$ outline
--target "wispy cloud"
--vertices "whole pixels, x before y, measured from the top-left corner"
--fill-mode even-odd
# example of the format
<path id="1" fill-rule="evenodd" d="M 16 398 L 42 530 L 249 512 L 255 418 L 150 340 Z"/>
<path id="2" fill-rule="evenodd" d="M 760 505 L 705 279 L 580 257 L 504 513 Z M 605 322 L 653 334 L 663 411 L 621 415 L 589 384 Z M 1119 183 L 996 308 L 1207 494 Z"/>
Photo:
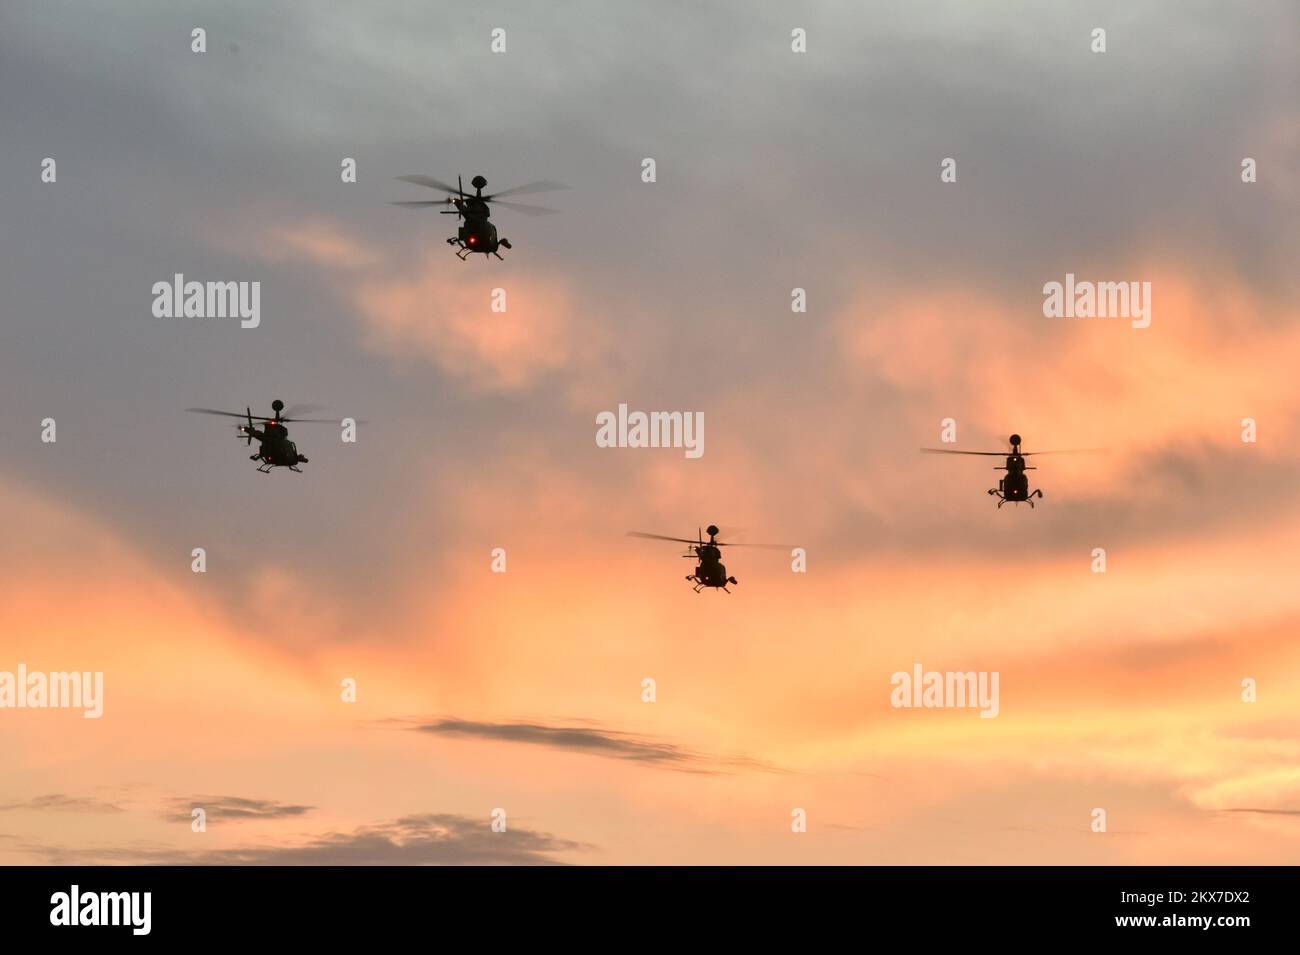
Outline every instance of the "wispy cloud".
<path id="1" fill-rule="evenodd" d="M 177 798 L 169 801 L 164 814 L 165 818 L 176 821 L 189 821 L 194 808 L 203 808 L 208 818 L 235 819 L 271 819 L 303 815 L 312 810 L 313 806 L 280 803 L 273 801 L 230 796 L 195 796 Z"/>
<path id="2" fill-rule="evenodd" d="M 591 848 L 583 844 L 514 826 L 505 832 L 493 832 L 487 820 L 452 814 L 423 814 L 403 817 L 386 823 L 311 836 L 298 843 L 253 844 L 225 849 L 193 851 L 155 845 L 93 848 L 76 848 L 28 843 L 22 848 L 51 864 L 205 865 L 535 865 L 562 864 L 553 854 Z"/>
<path id="3" fill-rule="evenodd" d="M 89 813 L 119 813 L 124 811 L 123 806 L 93 797 L 77 796 L 56 793 L 37 796 L 24 801 L 0 804 L 0 812 L 25 810 L 36 811 L 51 811 Z"/>
<path id="4" fill-rule="evenodd" d="M 681 772 L 708 774 L 720 774 L 737 771 L 785 772 L 773 765 L 748 757 L 712 755 L 653 738 L 581 724 L 565 725 L 549 725 L 533 722 L 487 722 L 442 718 L 410 726 L 411 730 L 435 735 L 534 745 L 640 763 Z"/>

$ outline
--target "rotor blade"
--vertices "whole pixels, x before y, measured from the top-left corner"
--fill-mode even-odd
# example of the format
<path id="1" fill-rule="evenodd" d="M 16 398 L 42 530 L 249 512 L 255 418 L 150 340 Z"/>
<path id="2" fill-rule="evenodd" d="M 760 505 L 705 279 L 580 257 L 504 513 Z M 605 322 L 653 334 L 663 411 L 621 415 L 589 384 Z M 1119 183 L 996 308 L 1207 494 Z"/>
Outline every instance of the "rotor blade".
<path id="1" fill-rule="evenodd" d="M 395 201 L 388 203 L 393 205 L 411 208 L 443 206 L 447 204 L 447 200 L 433 200 L 429 201 Z"/>
<path id="2" fill-rule="evenodd" d="M 1100 448 L 1092 448 L 1088 449 L 1072 449 L 1043 451 L 1023 452 L 1022 456 L 1040 455 L 1049 454 L 1076 454 L 1099 453 L 1104 453 L 1106 449 Z"/>
<path id="3" fill-rule="evenodd" d="M 236 413 L 204 408 L 190 408 L 185 411 L 221 416 L 234 417 L 245 420 L 251 419 L 255 421 L 286 423 L 325 423 L 338 424 L 342 419 L 323 419 L 293 418 L 285 416 L 275 417 L 270 417 L 258 415 L 250 415 L 246 413 Z"/>
<path id="4" fill-rule="evenodd" d="M 649 539 L 653 539 L 685 543 L 695 545 L 701 542 L 689 539 L 671 537 L 660 535 L 633 531 L 627 533 L 627 536 Z"/>
<path id="5" fill-rule="evenodd" d="M 428 187 L 436 189 L 453 194 L 461 194 L 456 186 L 452 186 L 432 177 L 420 175 L 397 176 L 397 180 Z"/>
<path id="6" fill-rule="evenodd" d="M 246 413 L 237 413 L 205 408 L 190 408 L 185 410 L 188 412 L 203 413 L 213 415 L 235 417 L 241 419 L 246 419 Z M 258 416 L 252 416 L 261 420 L 274 420 Z"/>
<path id="7" fill-rule="evenodd" d="M 1012 452 L 1008 451 L 994 452 L 986 452 L 947 449 L 921 448 L 922 453 L 934 453 L 955 454 L 1004 457 L 1011 456 Z"/>
<path id="8" fill-rule="evenodd" d="M 492 195 L 482 197 L 486 200 L 490 201 L 499 197 L 530 194 L 551 191 L 568 190 L 568 186 L 559 182 L 549 181 L 537 181 L 491 194 Z"/>
<path id="9" fill-rule="evenodd" d="M 741 547 L 763 549 L 792 550 L 794 545 L 772 544 L 727 543 L 721 542 L 714 542 L 716 546 Z"/>
<path id="10" fill-rule="evenodd" d="M 493 200 L 493 204 L 522 214 L 534 217 L 554 214 L 558 214 L 560 210 L 505 201 Z"/>

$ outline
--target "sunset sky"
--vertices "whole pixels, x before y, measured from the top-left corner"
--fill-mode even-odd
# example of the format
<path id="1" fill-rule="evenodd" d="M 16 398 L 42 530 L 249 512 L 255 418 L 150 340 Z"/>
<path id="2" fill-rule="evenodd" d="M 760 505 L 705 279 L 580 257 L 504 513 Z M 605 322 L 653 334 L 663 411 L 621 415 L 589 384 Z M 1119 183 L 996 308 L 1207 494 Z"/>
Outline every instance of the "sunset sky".
<path id="1" fill-rule="evenodd" d="M 0 8 L 0 669 L 104 671 L 104 714 L 0 708 L 0 863 L 1141 864 L 1300 863 L 1300 108 L 1300 8 L 1287 0 L 1236 8 L 1212 2 L 639 3 L 101 4 L 20 0 Z M 490 191 L 544 178 L 571 188 L 527 199 L 562 211 L 545 219 L 496 212 L 506 261 L 458 261 L 445 241 L 455 219 L 389 203 L 438 197 L 395 176 L 488 177 Z M 225 421 L 184 413 L 194 405 L 269 413 L 274 397 L 365 421 L 351 445 L 328 423 L 290 430 L 310 464 L 261 476 Z M 151 286 L 178 273 L 199 281 L 261 281 L 261 324 L 153 316 Z M 596 446 L 596 416 L 619 407 L 704 413 L 706 453 Z M 892 708 L 891 675 L 925 669 L 1000 673 L 1000 713 Z M 1152 283 L 1152 323 L 1043 317 L 1043 284 L 1078 279 Z M 630 529 L 684 537 L 713 522 L 726 538 L 804 547 L 806 574 L 780 549 L 727 551 L 733 593 L 692 593 L 678 545 L 626 537 Z M 1096 448 L 1099 453 L 1038 459 L 1039 507 L 994 506 L 995 458 L 921 456 L 955 418 L 960 449 Z M 207 53 L 190 52 L 193 28 L 207 29 Z M 807 53 L 790 52 L 793 28 L 807 30 Z M 793 288 L 807 289 L 807 313 L 791 312 Z M 207 832 L 191 832 L 192 808 L 206 808 Z M 343 158 L 357 160 L 358 182 L 341 182 Z"/>

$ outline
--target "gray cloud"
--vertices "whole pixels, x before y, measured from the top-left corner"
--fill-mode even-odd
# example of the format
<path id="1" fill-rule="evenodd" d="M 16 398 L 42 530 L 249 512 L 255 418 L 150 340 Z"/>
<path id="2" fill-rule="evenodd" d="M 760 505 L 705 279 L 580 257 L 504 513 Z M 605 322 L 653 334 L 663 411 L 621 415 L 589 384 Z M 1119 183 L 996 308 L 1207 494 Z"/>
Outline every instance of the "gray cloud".
<path id="1" fill-rule="evenodd" d="M 454 814 L 423 814 L 403 817 L 389 823 L 360 827 L 347 832 L 315 835 L 297 843 L 264 843 L 217 850 L 194 851 L 160 846 L 81 847 L 73 848 L 28 843 L 22 848 L 51 864 L 203 865 L 521 865 L 563 864 L 554 854 L 590 849 L 588 845 L 513 826 L 503 833 L 492 832 L 488 821 Z"/>
<path id="2" fill-rule="evenodd" d="M 20 421 L 59 420 L 59 454 L 8 454 L 3 471 L 110 521 L 162 561 L 202 540 L 227 557 L 204 578 L 237 618 L 261 564 L 277 561 L 300 570 L 311 600 L 323 603 L 365 577 L 369 600 L 330 607 L 341 637 L 401 607 L 399 566 L 456 525 L 455 501 L 441 505 L 407 468 L 422 448 L 458 447 L 429 466 L 431 477 L 460 485 L 463 461 L 480 474 L 526 442 L 544 450 L 538 465 L 597 482 L 624 467 L 591 447 L 589 416 L 567 406 L 565 386 L 583 374 L 541 380 L 526 394 L 483 399 L 431 365 L 413 374 L 363 347 L 352 304 L 320 268 L 253 260 L 232 250 L 265 223 L 334 222 L 400 278 L 434 250 L 440 281 L 465 274 L 438 237 L 442 224 L 386 205 L 409 194 L 393 175 L 484 172 L 495 187 L 543 177 L 570 181 L 562 217 L 508 222 L 518 256 L 495 273 L 562 275 L 582 312 L 617 330 L 591 347 L 624 389 L 652 407 L 708 409 L 711 441 L 750 448 L 769 460 L 796 461 L 823 442 L 869 449 L 862 462 L 914 460 L 916 423 L 936 417 L 927 398 L 896 393 L 867 368 L 836 379 L 837 344 L 823 324 L 863 287 L 884 305 L 939 282 L 1007 304 L 1004 326 L 952 331 L 1024 343 L 1056 332 L 1023 319 L 1043 281 L 1071 270 L 1123 276 L 1140 253 L 1153 250 L 1194 270 L 1208 261 L 1236 268 L 1260 293 L 1294 301 L 1295 203 L 1280 172 L 1244 193 L 1231 166 L 1248 153 L 1267 171 L 1295 165 L 1283 131 L 1294 126 L 1296 5 L 1260 1 L 1246 18 L 1211 0 L 1097 3 L 1086 9 L 1027 1 L 815 4 L 800 12 L 810 52 L 789 53 L 789 15 L 778 5 L 735 2 L 657 5 L 499 3 L 450 23 L 430 21 L 424 2 L 391 2 L 379 7 L 147 1 L 112 11 L 65 0 L 15 0 L 0 9 L 0 166 L 0 198 L 9 228 L 0 237 L 6 347 L 0 351 L 0 401 Z M 226 433 L 184 419 L 188 405 L 264 406 L 275 396 L 377 419 L 365 434 L 385 459 L 343 453 L 324 434 L 294 433 L 314 463 L 290 494 L 287 474 L 265 482 L 287 534 L 261 538 L 222 516 L 248 507 L 249 470 Z M 1196 525 L 1252 502 L 1173 462 L 1157 475 L 1182 491 L 1170 503 L 1054 502 L 1025 536 L 1038 549 L 1103 524 L 1121 534 Z M 829 518 L 813 544 L 824 554 L 980 547 L 987 524 L 962 537 L 942 515 L 862 516 L 855 489 L 829 480 L 816 486 Z M 150 318 L 148 288 L 178 270 L 203 278 L 262 280 L 266 323 L 254 334 Z M 817 389 L 872 412 L 854 420 L 854 440 L 778 426 Z M 807 522 L 790 504 L 808 498 L 808 476 L 791 467 L 761 476 L 762 507 Z M 786 304 L 792 285 L 810 289 L 811 313 L 795 329 Z M 161 429 L 177 481 L 160 482 L 152 443 Z M 959 186 L 938 189 L 937 161 L 958 158 Z M 509 54 L 487 53 L 488 30 L 498 22 L 509 30 Z M 360 181 L 343 188 L 336 173 L 343 155 L 359 159 Z M 1106 22 L 1112 51 L 1088 54 L 1088 31 Z M 189 53 L 189 30 L 200 22 L 209 30 L 209 54 Z M 658 158 L 660 182 L 648 188 L 637 177 L 642 156 Z M 728 484 L 707 459 L 695 471 L 700 489 Z M 45 155 L 59 160 L 59 184 L 41 185 L 36 174 Z M 1186 495 L 1215 504 L 1194 514 L 1175 513 Z M 749 394 L 743 414 L 725 411 L 738 386 Z M 323 505 L 346 497 L 357 504 L 319 520 Z M 893 321 L 885 309 L 861 316 L 863 325 Z M 1268 478 L 1290 480 L 1298 465 L 1290 460 Z M 931 490 L 946 478 L 917 468 Z"/>
<path id="3" fill-rule="evenodd" d="M 73 796 L 62 794 L 49 794 L 34 797 L 25 801 L 0 804 L 0 811 L 17 811 L 21 810 L 73 812 L 82 813 L 119 813 L 125 811 L 121 806 L 95 797 Z"/>
<path id="4" fill-rule="evenodd" d="M 628 761 L 686 773 L 721 774 L 742 771 L 785 772 L 759 760 L 744 757 L 711 755 L 652 738 L 586 725 L 549 725 L 532 722 L 486 722 L 442 718 L 408 727 L 414 731 L 442 736 L 531 745 Z"/>
<path id="5" fill-rule="evenodd" d="M 175 821 L 190 821 L 194 807 L 204 809 L 208 819 L 272 819 L 305 815 L 315 807 L 281 803 L 273 801 L 230 796 L 195 796 L 186 798 L 180 797 L 169 801 L 164 814 L 165 818 Z"/>

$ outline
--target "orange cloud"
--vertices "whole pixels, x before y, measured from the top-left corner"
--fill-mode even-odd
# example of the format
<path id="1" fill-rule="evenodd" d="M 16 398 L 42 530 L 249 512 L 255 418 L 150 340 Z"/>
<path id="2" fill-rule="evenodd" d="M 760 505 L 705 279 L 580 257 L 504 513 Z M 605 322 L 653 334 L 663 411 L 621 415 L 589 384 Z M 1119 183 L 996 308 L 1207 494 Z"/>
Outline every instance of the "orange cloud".
<path id="1" fill-rule="evenodd" d="M 1300 361 L 1300 329 L 1248 286 L 1231 275 L 1187 275 L 1165 266 L 1149 265 L 1132 271 L 1152 284 L 1153 321 L 1148 329 L 1133 329 L 1125 319 L 1044 319 L 1037 290 L 1028 290 L 1015 307 L 959 290 L 925 292 L 897 300 L 880 319 L 877 303 L 852 306 L 836 321 L 847 361 L 880 376 L 928 408 L 940 409 L 959 420 L 959 446 L 968 446 L 1013 427 L 1027 437 L 1026 450 L 1052 445 L 1103 446 L 1115 452 L 1204 442 L 1240 448 L 1241 418 L 1254 417 L 1259 423 L 1259 454 L 1287 454 L 1300 439 L 1300 421 L 1292 413 L 1292 398 L 1275 387 Z M 938 417 L 929 428 L 938 433 Z"/>
<path id="2" fill-rule="evenodd" d="M 372 277 L 361 282 L 352 292 L 365 329 L 368 346 L 400 360 L 416 357 L 432 363 L 450 375 L 487 390 L 517 390 L 535 383 L 540 377 L 563 368 L 576 357 L 576 325 L 569 293 L 560 281 L 514 273 L 507 278 L 467 272 L 463 265 L 449 277 L 442 255 L 430 256 L 416 275 Z M 493 288 L 501 287 L 506 295 L 506 312 L 491 311 Z"/>
<path id="3" fill-rule="evenodd" d="M 607 335 L 577 315 L 568 283 L 554 277 L 480 269 L 458 261 L 441 244 L 422 258 L 413 271 L 395 273 L 385 266 L 380 251 L 350 236 L 343 228 L 325 219 L 302 223 L 274 223 L 250 230 L 218 230 L 213 241 L 229 251 L 253 255 L 269 264 L 296 260 L 319 267 L 347 307 L 356 309 L 365 345 L 405 365 L 415 361 L 432 365 L 473 388 L 486 391 L 517 391 L 531 386 L 548 374 L 579 366 L 594 370 L 597 349 Z M 506 311 L 496 312 L 491 309 L 495 288 L 504 290 Z M 239 245 L 231 244 L 230 234 L 241 236 Z M 566 382 L 569 392 L 580 386 Z"/>

